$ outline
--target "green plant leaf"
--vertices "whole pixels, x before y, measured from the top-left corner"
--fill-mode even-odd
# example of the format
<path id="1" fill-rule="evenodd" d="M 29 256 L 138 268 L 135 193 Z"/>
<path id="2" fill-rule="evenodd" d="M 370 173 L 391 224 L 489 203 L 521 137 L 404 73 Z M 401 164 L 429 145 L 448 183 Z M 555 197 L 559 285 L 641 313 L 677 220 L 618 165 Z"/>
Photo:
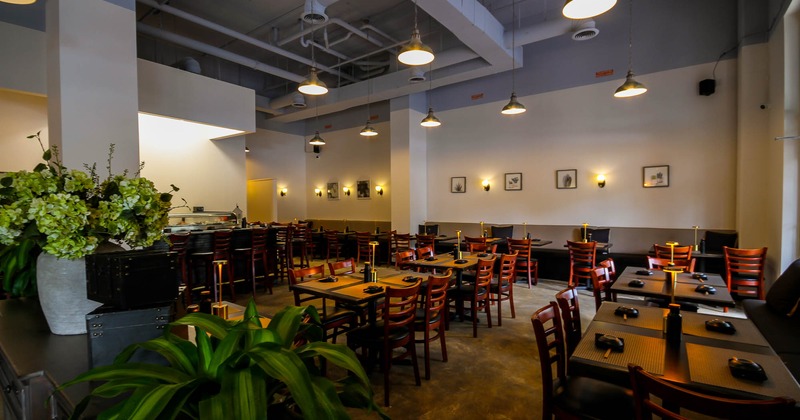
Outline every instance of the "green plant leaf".
<path id="1" fill-rule="evenodd" d="M 189 375 L 196 375 L 195 367 L 189 358 L 180 347 L 162 337 L 159 337 L 143 343 L 137 343 L 129 346 L 115 359 L 115 363 L 127 362 L 132 354 L 138 349 L 142 349 L 158 353 L 168 361 L 172 367 L 176 368 Z"/>
<path id="2" fill-rule="evenodd" d="M 34 167 L 33 172 L 41 172 L 49 169 L 47 165 L 43 163 L 39 163 Z"/>
<path id="3" fill-rule="evenodd" d="M 152 386 L 154 380 L 143 378 L 139 379 L 135 378 L 129 379 L 125 379 L 109 381 L 98 386 L 92 391 L 91 395 L 103 398 L 112 398 L 139 387 L 148 386 Z"/>
<path id="4" fill-rule="evenodd" d="M 220 367 L 224 365 L 234 354 L 240 354 L 240 343 L 243 337 L 242 332 L 236 331 L 231 331 L 226 337 L 219 342 L 208 365 L 208 374 L 213 377 L 219 377 L 219 373 Z"/>
<path id="5" fill-rule="evenodd" d="M 160 380 L 169 383 L 176 383 L 185 382 L 191 379 L 191 377 L 173 368 L 163 366 L 144 363 L 129 363 L 122 365 L 114 365 L 102 366 L 94 368 L 61 385 L 59 389 L 65 388 L 79 382 L 122 379 L 129 378 L 148 378 Z"/>
<path id="6" fill-rule="evenodd" d="M 253 360 L 264 370 L 266 374 L 285 383 L 292 397 L 298 405 L 305 417 L 314 419 L 322 417 L 321 409 L 315 397 L 310 373 L 300 358 L 292 351 L 274 343 L 262 343 L 252 348 L 248 353 Z"/>
<path id="7" fill-rule="evenodd" d="M 221 393 L 210 398 L 201 400 L 199 404 L 200 418 L 202 420 L 214 420 L 225 419 L 229 417 L 231 412 L 229 400 L 228 396 Z"/>
<path id="8" fill-rule="evenodd" d="M 51 149 L 47 149 L 43 154 L 42 159 L 46 161 L 49 161 L 51 158 L 52 157 L 52 153 Z"/>
<path id="9" fill-rule="evenodd" d="M 123 418 L 133 420 L 150 420 L 158 417 L 161 413 L 168 405 L 171 399 L 182 389 L 192 384 L 195 381 L 188 381 L 184 383 L 159 385 L 151 388 L 140 388 L 135 392 L 124 410 L 120 414 Z"/>
<path id="10" fill-rule="evenodd" d="M 368 385 L 370 384 L 369 378 L 354 352 L 348 347 L 321 341 L 308 343 L 296 350 L 298 356 L 304 359 L 320 356 L 332 363 L 356 375 L 363 384 Z"/>
<path id="11" fill-rule="evenodd" d="M 290 348 L 296 336 L 304 314 L 309 314 L 313 319 L 316 314 L 316 321 L 319 322 L 319 318 L 315 308 L 312 306 L 303 307 L 291 306 L 287 306 L 273 317 L 267 327 L 271 331 L 275 332 L 277 336 L 284 348 Z"/>
<path id="12" fill-rule="evenodd" d="M 11 187 L 13 183 L 13 177 L 9 176 L 5 176 L 1 178 L 0 179 L 0 185 L 2 185 L 4 187 Z"/>
<path id="13" fill-rule="evenodd" d="M 191 313 L 169 324 L 172 326 L 177 325 L 185 325 L 196 326 L 201 328 L 216 338 L 223 339 L 232 325 L 229 322 L 213 315 L 202 313 Z"/>

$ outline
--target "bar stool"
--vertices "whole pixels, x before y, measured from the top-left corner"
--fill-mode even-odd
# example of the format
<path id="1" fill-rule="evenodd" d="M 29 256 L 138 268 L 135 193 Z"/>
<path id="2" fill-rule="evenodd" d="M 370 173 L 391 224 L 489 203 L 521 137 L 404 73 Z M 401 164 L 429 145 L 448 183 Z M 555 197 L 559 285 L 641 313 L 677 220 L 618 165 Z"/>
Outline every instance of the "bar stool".
<path id="1" fill-rule="evenodd" d="M 232 230 L 217 230 L 213 232 L 213 243 L 211 251 L 203 252 L 196 252 L 189 255 L 189 261 L 193 270 L 200 262 L 205 273 L 206 288 L 209 288 L 209 281 L 217 294 L 213 280 L 215 275 L 213 261 L 220 260 L 231 260 L 231 254 L 230 247 L 232 236 Z M 227 264 L 227 272 L 231 298 L 235 299 L 233 264 Z"/>
<path id="2" fill-rule="evenodd" d="M 293 269 L 293 258 L 292 245 L 293 229 L 291 223 L 287 224 L 273 223 L 269 227 L 275 229 L 276 235 L 276 241 L 275 245 L 277 253 L 277 259 L 281 280 L 288 276 L 288 270 Z"/>
<path id="3" fill-rule="evenodd" d="M 169 248 L 170 252 L 175 252 L 177 256 L 176 261 L 179 267 L 180 283 L 185 286 L 184 295 L 184 300 L 186 306 L 192 304 L 192 297 L 191 297 L 193 286 L 191 279 L 188 275 L 187 256 L 187 246 L 191 235 L 188 233 L 173 233 L 168 235 Z"/>
<path id="4" fill-rule="evenodd" d="M 257 288 L 257 262 L 261 263 L 264 275 L 265 289 L 272 293 L 272 283 L 266 255 L 267 249 L 267 230 L 263 228 L 253 228 L 249 231 L 251 235 L 250 242 L 251 247 L 234 249 L 232 254 L 234 262 L 243 260 L 247 279 L 251 280 L 253 296 L 255 296 Z"/>

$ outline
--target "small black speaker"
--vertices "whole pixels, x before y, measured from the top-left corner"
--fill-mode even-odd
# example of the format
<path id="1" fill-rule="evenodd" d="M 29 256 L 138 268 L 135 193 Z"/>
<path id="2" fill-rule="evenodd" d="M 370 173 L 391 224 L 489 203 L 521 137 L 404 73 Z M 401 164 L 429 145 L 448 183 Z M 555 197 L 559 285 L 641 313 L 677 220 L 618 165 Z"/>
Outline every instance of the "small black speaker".
<path id="1" fill-rule="evenodd" d="M 716 84 L 715 79 L 706 79 L 699 82 L 699 94 L 705 96 L 709 96 L 715 93 L 715 86 Z"/>

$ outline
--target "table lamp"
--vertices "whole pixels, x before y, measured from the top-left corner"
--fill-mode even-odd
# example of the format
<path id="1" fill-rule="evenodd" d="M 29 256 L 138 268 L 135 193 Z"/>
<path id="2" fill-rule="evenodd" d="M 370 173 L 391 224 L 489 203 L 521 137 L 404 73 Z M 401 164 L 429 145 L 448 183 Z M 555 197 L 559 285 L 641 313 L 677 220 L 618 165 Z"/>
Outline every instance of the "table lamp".
<path id="1" fill-rule="evenodd" d="M 694 251 L 697 252 L 699 251 L 699 247 L 697 238 L 699 226 L 692 226 L 692 227 L 694 230 Z"/>
<path id="2" fill-rule="evenodd" d="M 224 319 L 228 319 L 228 305 L 222 303 L 222 267 L 229 262 L 226 260 L 214 260 L 213 263 L 217 269 L 215 272 L 217 275 L 216 281 L 219 286 L 218 301 L 211 306 L 211 310 L 212 314 Z"/>
<path id="3" fill-rule="evenodd" d="M 527 238 L 527 223 L 525 222 L 523 222 L 523 239 Z"/>
<path id="4" fill-rule="evenodd" d="M 459 259 L 461 258 L 461 231 L 457 229 L 456 234 L 457 234 L 456 251 L 454 258 Z"/>
<path id="5" fill-rule="evenodd" d="M 588 223 L 584 223 L 582 224 L 583 230 L 582 228 L 583 238 L 583 242 L 586 243 L 587 241 L 587 231 Z"/>
<path id="6" fill-rule="evenodd" d="M 369 245 L 372 249 L 371 256 L 372 260 L 371 261 L 371 276 L 372 282 L 377 282 L 377 271 L 375 267 L 376 248 L 379 243 L 376 241 L 371 241 L 370 240 Z"/>
<path id="7" fill-rule="evenodd" d="M 484 229 L 484 223 L 482 220 L 480 223 L 480 236 L 482 237 L 486 237 L 486 233 Z"/>

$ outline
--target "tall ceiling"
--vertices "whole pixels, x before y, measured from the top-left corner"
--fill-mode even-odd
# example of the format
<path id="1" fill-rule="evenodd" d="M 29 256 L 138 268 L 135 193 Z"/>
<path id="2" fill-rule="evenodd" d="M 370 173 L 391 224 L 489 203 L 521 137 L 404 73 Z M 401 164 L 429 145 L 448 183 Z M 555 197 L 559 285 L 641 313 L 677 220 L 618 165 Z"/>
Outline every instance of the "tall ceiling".
<path id="1" fill-rule="evenodd" d="M 136 0 L 139 57 L 179 67 L 253 89 L 258 97 L 258 109 L 277 121 L 292 122 L 313 116 L 314 112 L 329 113 L 372 102 L 424 91 L 430 87 L 430 70 L 436 87 L 506 71 L 512 68 L 512 56 L 521 66 L 522 54 L 520 46 L 551 37 L 571 33 L 586 22 L 569 20 L 561 16 L 562 0 L 459 0 L 417 0 L 386 0 L 225 0 Z M 437 57 L 432 65 L 414 69 L 398 62 L 397 54 L 410 37 L 416 21 L 423 41 L 433 49 Z M 319 100 L 319 110 L 301 107 L 304 100 L 295 93 L 298 83 L 306 78 L 312 64 L 320 69 L 320 77 L 332 90 Z M 517 22 L 514 36 L 517 52 L 512 54 L 512 22 Z M 512 2 L 516 7 L 512 18 Z M 311 24 L 311 17 L 320 18 Z"/>

